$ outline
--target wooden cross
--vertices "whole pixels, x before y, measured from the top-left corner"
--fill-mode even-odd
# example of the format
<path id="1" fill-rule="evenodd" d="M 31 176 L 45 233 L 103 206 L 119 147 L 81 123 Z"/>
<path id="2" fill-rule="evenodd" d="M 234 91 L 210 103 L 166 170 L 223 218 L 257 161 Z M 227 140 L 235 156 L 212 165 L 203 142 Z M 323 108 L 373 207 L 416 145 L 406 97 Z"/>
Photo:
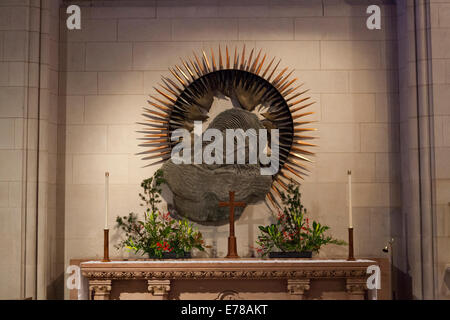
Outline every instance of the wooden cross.
<path id="1" fill-rule="evenodd" d="M 230 214 L 229 218 L 230 228 L 228 240 L 228 253 L 226 257 L 227 258 L 239 258 L 238 254 L 237 253 L 237 247 L 235 234 L 234 229 L 234 208 L 237 207 L 245 207 L 245 203 L 243 202 L 234 202 L 235 191 L 229 191 L 229 202 L 219 202 L 219 206 L 222 207 L 226 207 L 226 206 L 230 207 Z"/>

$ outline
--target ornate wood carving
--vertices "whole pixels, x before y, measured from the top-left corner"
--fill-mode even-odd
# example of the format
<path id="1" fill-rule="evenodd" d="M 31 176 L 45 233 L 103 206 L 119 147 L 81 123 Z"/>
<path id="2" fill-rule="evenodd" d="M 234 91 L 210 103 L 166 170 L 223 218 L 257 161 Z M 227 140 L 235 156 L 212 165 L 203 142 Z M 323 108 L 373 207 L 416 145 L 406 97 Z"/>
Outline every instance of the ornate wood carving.
<path id="1" fill-rule="evenodd" d="M 116 280 L 135 279 L 227 279 L 231 278 L 236 279 L 252 279 L 297 278 L 336 278 L 359 277 L 366 278 L 366 270 L 351 269 L 347 270 L 331 270 L 328 269 L 324 270 L 253 270 L 237 271 L 233 270 L 195 271 L 93 271 L 83 270 L 82 275 L 90 279 L 112 279 Z"/>
<path id="2" fill-rule="evenodd" d="M 168 294 L 170 290 L 170 280 L 148 280 L 148 291 L 154 296 L 159 297 L 163 299 L 167 298 Z"/>
<path id="3" fill-rule="evenodd" d="M 111 280 L 106 280 L 90 279 L 89 282 L 89 298 L 93 300 L 109 300 L 111 291 Z"/>
<path id="4" fill-rule="evenodd" d="M 364 299 L 367 291 L 366 282 L 368 276 L 366 272 L 368 266 L 375 264 L 377 262 L 368 260 L 346 261 L 299 261 L 295 262 L 289 261 L 280 261 L 276 262 L 251 260 L 243 260 L 231 262 L 218 259 L 214 260 L 172 261 L 170 263 L 158 261 L 129 261 L 125 262 L 117 261 L 107 263 L 99 262 L 81 263 L 81 274 L 89 279 L 89 289 L 92 293 L 91 297 L 95 299 L 108 299 L 112 280 L 140 280 L 147 281 L 148 289 L 154 299 L 166 299 L 171 291 L 171 280 L 277 280 L 286 281 L 286 293 L 293 299 L 303 299 L 305 294 L 311 289 L 311 280 L 334 279 L 345 281 L 345 289 L 350 299 Z M 234 297 L 227 295 L 228 299 Z"/>
<path id="5" fill-rule="evenodd" d="M 303 297 L 305 293 L 306 290 L 307 292 L 310 288 L 310 279 L 288 279 L 287 290 L 293 299 L 297 299 L 299 300 L 303 299 Z"/>
<path id="6" fill-rule="evenodd" d="M 351 300 L 352 299 L 358 300 L 360 299 L 364 299 L 367 289 L 366 278 L 350 278 L 346 279 L 346 290 Z"/>

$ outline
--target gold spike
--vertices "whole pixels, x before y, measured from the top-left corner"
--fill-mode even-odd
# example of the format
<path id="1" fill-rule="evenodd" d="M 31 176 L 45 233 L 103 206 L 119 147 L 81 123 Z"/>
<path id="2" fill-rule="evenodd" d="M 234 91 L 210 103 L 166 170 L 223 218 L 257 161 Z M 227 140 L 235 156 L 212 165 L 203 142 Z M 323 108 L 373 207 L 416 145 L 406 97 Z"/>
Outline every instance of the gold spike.
<path id="1" fill-rule="evenodd" d="M 171 112 L 170 111 L 171 109 L 167 107 L 159 105 L 149 100 L 148 99 L 148 103 L 157 108 L 167 113 Z M 169 112 L 167 112 L 168 110 Z"/>
<path id="2" fill-rule="evenodd" d="M 166 139 L 159 139 L 157 140 L 146 140 L 148 141 L 147 144 L 154 143 L 155 143 L 170 142 Z"/>
<path id="3" fill-rule="evenodd" d="M 274 85 L 280 80 L 282 75 L 288 70 L 288 68 L 284 68 L 272 82 L 273 85 L 274 83 Z"/>
<path id="4" fill-rule="evenodd" d="M 191 65 L 192 69 L 193 68 L 197 75 L 197 77 L 200 77 L 201 75 L 201 73 L 199 69 L 195 63 L 190 59 L 189 60 L 189 61 Z"/>
<path id="5" fill-rule="evenodd" d="M 149 167 L 153 165 L 160 164 L 165 161 L 165 160 L 170 158 L 170 156 L 164 156 L 166 157 L 162 157 L 161 156 L 162 160 L 155 161 L 149 164 L 144 166 L 145 167 L 141 167 L 144 168 Z M 144 160 L 151 159 L 148 157 L 144 158 L 142 159 Z"/>
<path id="6" fill-rule="evenodd" d="M 303 170 L 310 171 L 301 163 L 300 163 L 296 160 L 289 157 L 286 159 L 286 163 L 287 162 L 294 165 L 299 167 L 303 169 Z"/>
<path id="7" fill-rule="evenodd" d="M 252 49 L 248 60 L 246 64 L 245 70 L 247 70 L 248 71 L 250 66 L 253 55 L 254 49 Z"/>
<path id="8" fill-rule="evenodd" d="M 145 125 L 147 127 L 151 127 L 146 129 L 148 130 L 155 131 L 166 131 L 166 129 L 165 127 L 161 127 L 161 124 L 149 123 L 140 123 L 138 124 Z"/>
<path id="9" fill-rule="evenodd" d="M 184 60 L 180 58 L 180 59 L 182 62 L 185 68 L 188 72 L 190 75 L 192 79 L 194 79 L 194 75 L 192 71 L 189 67 L 189 66 Z"/>
<path id="10" fill-rule="evenodd" d="M 205 71 L 201 63 L 200 63 L 199 59 L 195 53 L 194 51 L 193 55 L 194 54 L 195 59 L 197 63 L 198 68 L 200 68 L 201 74 L 202 75 L 206 74 L 205 73 Z"/>
<path id="11" fill-rule="evenodd" d="M 280 93 L 283 94 L 283 91 L 286 89 L 296 81 L 298 80 L 298 78 L 294 78 L 294 79 L 290 81 L 281 87 L 279 90 Z M 289 77 L 284 78 L 286 79 Z"/>
<path id="12" fill-rule="evenodd" d="M 235 46 L 234 59 L 233 69 L 236 69 L 237 67 L 238 60 L 237 55 L 237 46 Z"/>
<path id="13" fill-rule="evenodd" d="M 283 84 L 287 81 L 294 71 L 293 69 L 289 74 L 286 75 L 283 79 L 278 82 L 280 83 L 277 83 L 277 87 L 279 87 L 283 86 Z M 280 91 L 281 93 L 281 90 Z"/>
<path id="14" fill-rule="evenodd" d="M 226 68 L 229 69 L 230 67 L 230 60 L 228 48 L 226 45 Z"/>
<path id="15" fill-rule="evenodd" d="M 161 152 L 155 155 L 150 156 L 152 157 L 148 157 L 142 158 L 146 160 L 151 158 L 155 158 L 160 156 L 171 152 L 171 150 L 166 151 L 162 152 Z M 149 152 L 151 151 L 146 151 Z"/>
<path id="16" fill-rule="evenodd" d="M 304 149 L 293 146 L 291 146 L 291 149 L 296 150 L 294 151 L 306 153 L 312 155 L 316 154 L 315 153 L 308 151 Z"/>
<path id="17" fill-rule="evenodd" d="M 176 71 L 171 69 L 170 67 L 169 70 L 172 74 L 185 88 L 186 86 L 186 85 L 184 81 L 179 76 L 176 72 Z"/>
<path id="18" fill-rule="evenodd" d="M 169 146 L 169 144 L 165 145 L 157 147 L 156 147 L 152 149 L 145 151 L 146 153 L 155 151 L 168 148 Z"/>
<path id="19" fill-rule="evenodd" d="M 240 66 L 239 69 L 243 69 L 244 67 L 245 51 L 246 47 L 245 49 L 245 44 L 244 44 L 242 53 Z"/>
<path id="20" fill-rule="evenodd" d="M 271 66 L 275 59 L 275 57 L 274 57 L 269 64 L 262 75 L 263 79 Z"/>
<path id="21" fill-rule="evenodd" d="M 203 57 L 204 61 L 206 64 L 208 72 L 212 71 L 211 70 L 211 67 L 207 58 L 206 54 L 204 50 L 202 50 Z"/>
<path id="22" fill-rule="evenodd" d="M 301 175 L 297 173 L 295 169 L 292 168 L 285 163 L 284 166 L 284 168 L 288 169 L 287 170 L 301 179 L 304 180 L 304 179 Z"/>
<path id="23" fill-rule="evenodd" d="M 301 155 L 294 153 L 291 152 L 290 155 L 291 156 L 298 158 L 304 161 L 310 162 L 314 162 L 309 159 Z"/>
<path id="24" fill-rule="evenodd" d="M 298 89 L 304 85 L 304 83 L 303 83 L 299 85 L 294 88 L 287 89 L 286 91 L 281 94 L 285 97 L 294 92 Z"/>
<path id="25" fill-rule="evenodd" d="M 166 120 L 158 120 L 150 119 L 146 119 L 146 121 L 153 123 L 161 123 L 166 124 L 169 122 Z"/>
<path id="26" fill-rule="evenodd" d="M 305 105 L 298 107 L 294 110 L 291 111 L 291 113 L 293 113 L 297 111 L 301 110 L 310 106 L 315 103 L 315 101 L 310 103 L 309 103 Z"/>
<path id="27" fill-rule="evenodd" d="M 179 87 L 178 86 L 174 81 L 171 80 L 173 79 L 163 77 L 163 80 L 167 81 L 171 85 L 176 88 L 179 92 L 180 93 L 184 91 Z"/>
<path id="28" fill-rule="evenodd" d="M 157 88 L 154 87 L 155 90 L 162 95 L 167 99 L 170 101 L 175 102 L 176 102 L 176 99 L 172 97 L 167 94 L 166 94 Z"/>
<path id="29" fill-rule="evenodd" d="M 267 79 L 268 82 L 270 82 L 270 80 L 277 68 L 281 61 L 281 59 L 280 59 L 277 64 L 274 68 L 271 74 L 270 75 Z"/>
<path id="30" fill-rule="evenodd" d="M 313 147 L 317 147 L 317 145 L 315 144 L 313 144 L 301 141 L 293 141 L 292 144 L 301 145 Z"/>
<path id="31" fill-rule="evenodd" d="M 278 208 L 278 206 L 276 206 L 272 198 L 272 196 L 270 192 L 267 194 L 267 197 L 270 201 L 272 205 L 274 208 Z"/>
<path id="32" fill-rule="evenodd" d="M 296 128 L 295 127 L 294 132 L 312 131 L 317 131 L 317 129 L 315 128 Z"/>
<path id="33" fill-rule="evenodd" d="M 276 187 L 272 184 L 271 186 L 272 190 L 274 190 L 276 194 L 277 194 L 280 199 L 281 199 L 281 195 Z"/>
<path id="34" fill-rule="evenodd" d="M 266 54 L 264 54 L 264 56 L 255 73 L 258 75 L 261 69 L 266 58 Z"/>
<path id="35" fill-rule="evenodd" d="M 280 176 L 284 178 L 290 182 L 294 180 L 293 178 L 287 175 L 286 174 L 283 170 L 285 169 L 282 168 L 278 173 Z"/>
<path id="36" fill-rule="evenodd" d="M 178 70 L 184 77 L 187 81 L 189 84 L 190 79 L 189 78 L 184 72 L 178 65 L 175 65 L 175 66 Z"/>
<path id="37" fill-rule="evenodd" d="M 179 95 L 178 94 L 168 86 L 165 86 L 159 83 L 158 84 L 159 86 L 175 96 Z"/>
<path id="38" fill-rule="evenodd" d="M 262 49 L 260 49 L 257 56 L 256 57 L 250 69 L 250 72 L 254 72 L 254 71 L 259 60 L 259 59 L 261 52 Z"/>
<path id="39" fill-rule="evenodd" d="M 306 124 L 315 123 L 318 121 L 295 121 L 294 124 L 294 126 L 304 125 Z"/>
<path id="40" fill-rule="evenodd" d="M 165 118 L 169 115 L 165 114 L 155 111 L 145 108 L 144 108 L 146 112 L 150 113 L 151 114 L 157 115 L 162 117 Z"/>
<path id="41" fill-rule="evenodd" d="M 147 134 L 149 135 L 145 135 L 145 137 L 168 137 L 168 134 Z"/>
<path id="42" fill-rule="evenodd" d="M 315 139 L 318 137 L 310 136 L 298 135 L 294 134 L 293 136 L 294 138 L 305 139 Z"/>
<path id="43" fill-rule="evenodd" d="M 292 96 L 287 99 L 286 98 L 286 102 L 288 102 L 293 99 L 309 91 L 309 89 L 308 89 L 304 91 L 296 94 Z"/>
<path id="44" fill-rule="evenodd" d="M 222 57 L 221 48 L 219 44 L 219 69 L 222 70 L 223 68 L 223 64 Z"/>
<path id="45" fill-rule="evenodd" d="M 316 113 L 314 112 L 308 112 L 304 113 L 292 116 L 292 119 L 295 119 L 309 115 Z"/>
<path id="46" fill-rule="evenodd" d="M 307 98 L 303 98 L 298 100 L 294 102 L 289 104 L 288 106 L 290 107 L 294 106 L 311 98 L 312 97 L 305 97 Z M 292 110 L 291 111 L 292 114 L 294 112 L 300 109 L 297 108 Z M 301 108 L 303 108 L 302 106 Z"/>
<path id="47" fill-rule="evenodd" d="M 214 53 L 212 47 L 210 48 L 212 59 L 213 71 L 217 70 L 216 69 L 216 65 L 215 62 Z"/>
<path id="48" fill-rule="evenodd" d="M 288 191 L 288 189 L 286 185 L 278 178 L 280 177 L 276 177 L 274 180 L 287 191 Z"/>
<path id="49" fill-rule="evenodd" d="M 150 95 L 151 98 L 157 101 L 167 107 L 171 109 L 167 109 L 170 110 L 171 110 L 172 104 L 167 103 L 166 101 L 162 100 L 155 96 Z"/>

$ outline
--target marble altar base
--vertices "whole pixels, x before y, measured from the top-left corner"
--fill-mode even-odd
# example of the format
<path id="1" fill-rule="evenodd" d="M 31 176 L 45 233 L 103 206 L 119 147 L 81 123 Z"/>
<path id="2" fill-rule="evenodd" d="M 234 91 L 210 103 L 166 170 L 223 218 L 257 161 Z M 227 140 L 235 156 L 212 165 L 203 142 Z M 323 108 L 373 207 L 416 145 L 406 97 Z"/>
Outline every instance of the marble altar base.
<path id="1" fill-rule="evenodd" d="M 187 260 L 168 260 L 164 261 L 152 260 L 116 261 L 107 262 L 95 261 L 80 262 L 81 273 L 88 281 L 88 298 L 96 300 L 107 299 L 199 299 L 247 299 L 264 300 L 281 299 L 285 300 L 318 299 L 364 299 L 373 298 L 373 292 L 369 293 L 366 283 L 368 277 L 367 268 L 371 265 L 380 265 L 376 260 L 358 260 L 354 261 L 305 259 L 279 259 L 275 260 L 245 259 L 234 260 L 226 259 L 191 259 Z"/>

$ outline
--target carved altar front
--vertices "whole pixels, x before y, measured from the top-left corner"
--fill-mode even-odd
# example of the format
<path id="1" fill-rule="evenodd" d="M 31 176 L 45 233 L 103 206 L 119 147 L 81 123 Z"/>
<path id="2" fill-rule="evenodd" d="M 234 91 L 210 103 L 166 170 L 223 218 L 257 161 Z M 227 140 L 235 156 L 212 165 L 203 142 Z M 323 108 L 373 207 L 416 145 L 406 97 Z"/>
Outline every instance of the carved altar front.
<path id="1" fill-rule="evenodd" d="M 378 261 L 368 260 L 347 261 L 343 260 L 270 260 L 246 259 L 236 260 L 210 259 L 195 259 L 191 260 L 172 260 L 162 261 L 148 260 L 99 262 L 101 261 L 89 261 L 81 263 L 81 274 L 88 279 L 88 299 L 212 299 L 256 299 L 260 300 L 281 299 L 368 299 L 368 289 L 366 285 L 368 276 L 367 269 L 369 265 L 378 265 Z"/>

